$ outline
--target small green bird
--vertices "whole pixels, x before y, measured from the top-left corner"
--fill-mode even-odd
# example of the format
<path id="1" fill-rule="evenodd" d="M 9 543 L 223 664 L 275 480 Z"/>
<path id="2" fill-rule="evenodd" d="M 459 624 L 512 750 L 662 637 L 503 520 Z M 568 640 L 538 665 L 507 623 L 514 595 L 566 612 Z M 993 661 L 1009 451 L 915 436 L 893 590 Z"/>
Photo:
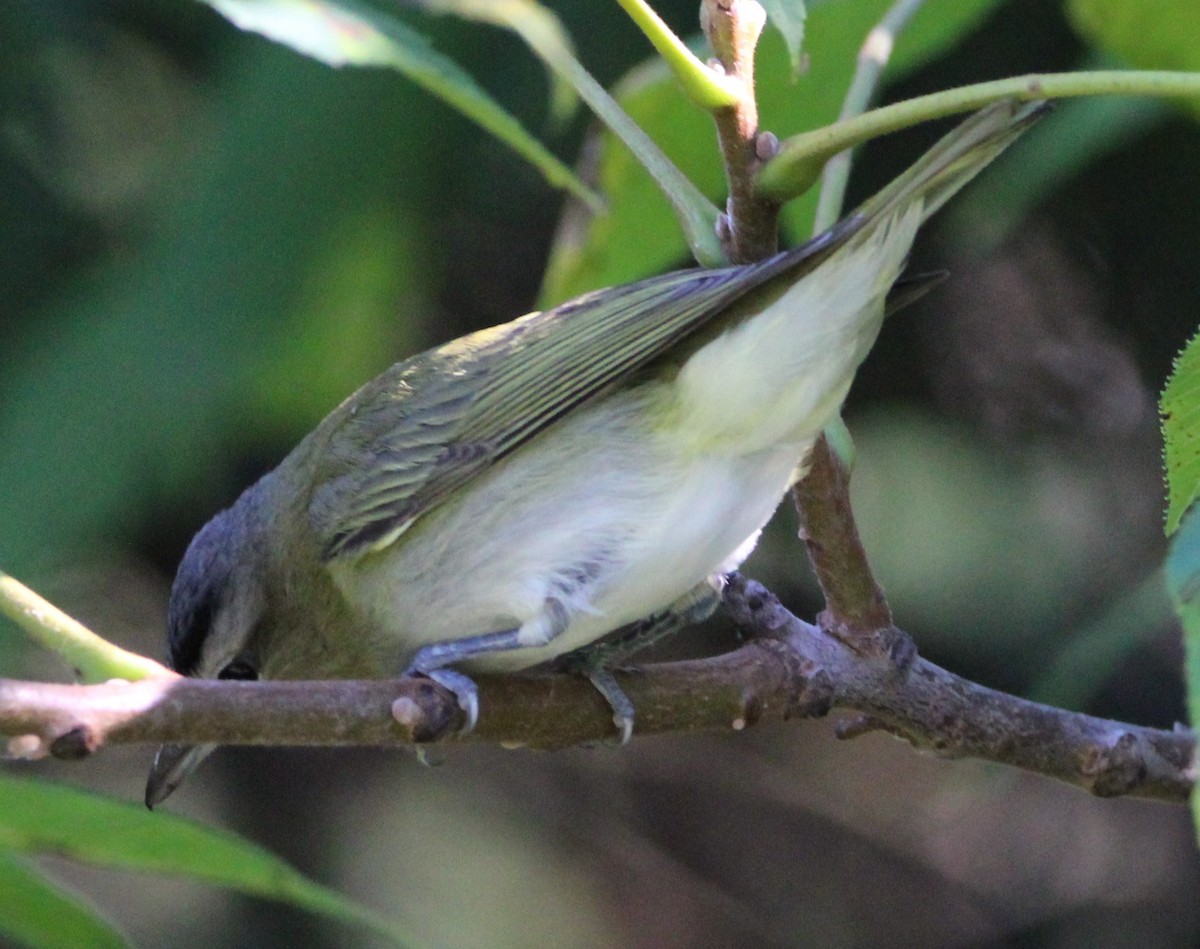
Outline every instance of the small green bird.
<path id="1" fill-rule="evenodd" d="M 1041 106 L 1002 102 L 974 114 L 856 212 L 805 245 L 748 266 L 682 271 L 596 292 L 445 344 L 394 366 L 347 398 L 271 472 L 197 533 L 182 562 L 172 590 L 168 619 L 170 663 L 183 675 L 230 679 L 304 679 L 427 676 L 454 691 L 472 728 L 477 714 L 476 688 L 465 672 L 520 670 L 587 646 L 626 624 L 712 600 L 717 578 L 741 564 L 790 485 L 803 475 L 807 452 L 840 408 L 858 366 L 874 342 L 919 225 L 1002 151 L 1040 114 Z M 213 746 L 168 746 L 157 755 L 145 794 L 150 807 L 168 796 Z M 632 727 L 632 709 L 599 668 L 594 676 L 614 705 L 624 738 Z"/>

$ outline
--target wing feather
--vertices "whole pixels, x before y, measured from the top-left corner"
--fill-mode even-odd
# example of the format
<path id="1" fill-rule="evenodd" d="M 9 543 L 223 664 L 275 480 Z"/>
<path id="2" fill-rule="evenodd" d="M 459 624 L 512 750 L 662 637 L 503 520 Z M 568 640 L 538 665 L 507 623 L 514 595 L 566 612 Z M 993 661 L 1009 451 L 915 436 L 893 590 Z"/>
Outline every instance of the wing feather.
<path id="1" fill-rule="evenodd" d="M 448 498 L 454 491 L 576 407 L 645 367 L 779 271 L 815 266 L 853 230 L 848 226 L 753 266 L 682 271 L 585 295 L 556 308 L 458 339 L 396 365 L 355 393 L 314 433 L 321 445 L 309 508 L 309 519 L 326 560 L 357 555 L 390 543 L 416 519 Z"/>
<path id="2" fill-rule="evenodd" d="M 1044 111 L 1042 105 L 1011 102 L 994 103 L 966 120 L 898 178 L 835 227 L 803 245 L 756 264 L 714 270 L 692 269 L 586 294 L 549 311 L 530 314 L 506 324 L 463 337 L 394 366 L 350 397 L 307 439 L 306 457 L 315 459 L 308 517 L 325 559 L 353 557 L 390 544 L 418 518 L 567 413 L 664 356 L 674 346 L 711 323 L 740 298 L 774 278 L 799 279 L 871 225 L 919 201 L 926 218 L 998 154 Z"/>

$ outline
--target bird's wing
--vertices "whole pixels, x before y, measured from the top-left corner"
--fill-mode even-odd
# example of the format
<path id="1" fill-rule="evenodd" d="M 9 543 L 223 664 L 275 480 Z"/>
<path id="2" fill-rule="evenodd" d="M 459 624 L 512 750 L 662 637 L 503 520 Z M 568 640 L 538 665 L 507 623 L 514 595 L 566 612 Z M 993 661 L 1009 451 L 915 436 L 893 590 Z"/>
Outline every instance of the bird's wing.
<path id="1" fill-rule="evenodd" d="M 808 272 L 858 228 L 854 225 L 826 233 L 805 245 L 750 266 L 682 271 L 584 295 L 549 311 L 533 313 L 506 324 L 463 337 L 398 364 L 355 393 L 313 434 L 317 461 L 308 516 L 326 560 L 354 556 L 388 545 L 419 517 L 445 500 L 456 490 L 573 409 L 645 367 L 741 297 L 784 269 Z"/>
<path id="2" fill-rule="evenodd" d="M 644 368 L 711 321 L 752 290 L 777 277 L 793 282 L 818 267 L 830 254 L 913 203 L 920 203 L 924 219 L 974 176 L 1039 116 L 1043 107 L 1010 102 L 997 102 L 973 115 L 937 143 L 910 168 L 839 224 L 803 245 L 753 265 L 720 269 L 682 271 L 588 294 L 555 308 L 458 339 L 395 366 L 354 394 L 311 435 L 308 449 L 316 459 L 308 516 L 326 560 L 354 556 L 389 545 L 416 519 L 573 409 Z"/>

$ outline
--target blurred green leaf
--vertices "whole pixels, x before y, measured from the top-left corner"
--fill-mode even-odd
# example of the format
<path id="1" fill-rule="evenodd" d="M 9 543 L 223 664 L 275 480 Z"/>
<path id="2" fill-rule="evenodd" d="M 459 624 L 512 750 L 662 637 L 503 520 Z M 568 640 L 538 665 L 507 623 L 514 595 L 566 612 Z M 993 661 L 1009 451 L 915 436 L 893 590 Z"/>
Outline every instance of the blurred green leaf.
<path id="1" fill-rule="evenodd" d="M 422 8 L 433 13 L 450 14 L 468 19 L 506 26 L 521 35 L 536 53 L 540 49 L 564 50 L 573 57 L 571 40 L 561 22 L 552 12 L 533 0 L 413 0 Z M 540 56 L 551 84 L 551 114 L 555 120 L 562 120 L 573 110 L 577 100 L 575 87 L 544 56 Z"/>
<path id="2" fill-rule="evenodd" d="M 1186 511 L 1191 507 L 1200 491 L 1200 334 L 1196 334 L 1177 357 L 1173 370 L 1160 399 L 1160 409 L 1165 448 L 1165 463 L 1168 501 L 1165 528 L 1167 535 L 1174 533 Z"/>
<path id="3" fill-rule="evenodd" d="M 1145 69 L 1200 70 L 1200 4 L 1193 0 L 1068 0 L 1067 12 L 1078 32 L 1091 42 L 1124 60 L 1129 65 Z"/>
<path id="4" fill-rule="evenodd" d="M 1124 591 L 1097 616 L 1072 633 L 1071 637 L 1046 666 L 1038 671 L 1025 696 L 1032 700 L 1069 709 L 1083 709 L 1117 673 L 1123 661 L 1137 649 L 1162 633 L 1171 619 L 1172 611 L 1160 573 L 1156 571 L 1132 589 Z"/>
<path id="5" fill-rule="evenodd" d="M 203 0 L 241 29 L 257 33 L 335 67 L 347 65 L 393 68 L 471 119 L 539 169 L 550 184 L 565 189 L 587 201 L 594 200 L 588 188 L 573 172 L 533 137 L 452 60 L 433 49 L 427 40 L 396 18 L 349 0 Z"/>
<path id="6" fill-rule="evenodd" d="M 262 361 L 249 372 L 247 399 L 261 429 L 273 429 L 284 443 L 307 431 L 360 385 L 391 365 L 396 353 L 417 349 L 413 331 L 421 321 L 414 314 L 433 309 L 422 293 L 421 270 L 428 267 L 424 247 L 415 239 L 420 229 L 383 208 L 348 214 L 335 224 L 332 233 L 299 290 L 294 319 L 279 334 L 279 339 L 265 346 Z"/>
<path id="7" fill-rule="evenodd" d="M 1185 653 L 1185 679 L 1189 719 L 1194 729 L 1200 721 L 1200 509 L 1193 506 L 1183 517 L 1178 531 L 1173 538 L 1165 565 L 1166 585 L 1183 626 Z M 1192 795 L 1193 818 L 1200 838 L 1200 784 Z"/>
<path id="8" fill-rule="evenodd" d="M 719 240 L 714 233 L 718 211 L 695 186 L 662 152 L 658 146 L 581 64 L 554 14 L 541 5 L 527 0 L 421 0 L 424 6 L 512 30 L 553 70 L 570 82 L 591 109 L 624 145 L 628 156 L 646 170 L 679 222 L 684 238 L 695 256 L 709 267 L 726 262 Z M 601 213 L 600 202 L 589 202 L 588 209 L 593 213 Z"/>
<path id="9" fill-rule="evenodd" d="M 150 497 L 170 501 L 186 486 L 219 483 L 220 449 L 235 439 L 260 435 L 256 419 L 232 411 L 244 380 L 260 366 L 270 345 L 289 330 L 298 290 L 343 220 L 384 199 L 405 201 L 425 190 L 435 128 L 414 124 L 408 110 L 418 92 L 379 73 L 332 74 L 278 48 L 262 48 L 233 63 L 218 92 L 227 110 L 218 135 L 193 142 L 193 159 L 178 168 L 174 185 L 182 196 L 128 252 L 68 283 L 29 322 L 23 337 L 4 354 L 12 360 L 0 379 L 0 550 L 6 568 L 36 582 L 38 568 L 83 542 L 111 535 L 112 523 L 134 523 Z"/>
<path id="10" fill-rule="evenodd" d="M 608 213 L 586 217 L 581 210 L 568 213 L 552 250 L 540 297 L 543 307 L 597 287 L 628 282 L 678 264 L 688 250 L 663 198 L 630 154 L 605 132 L 588 153 L 595 156 L 596 182 L 609 204 Z M 890 6 L 890 0 L 845 0 L 821 5 L 809 11 L 805 38 L 811 68 L 798 83 L 790 79 L 790 62 L 783 41 L 773 32 L 764 37 L 756 60 L 761 127 L 785 135 L 835 121 L 854 69 L 856 56 L 866 35 Z M 709 118 L 685 99 L 665 67 L 656 60 L 630 73 L 615 89 L 617 100 L 635 121 L 651 135 L 675 165 L 709 197 L 722 205 L 725 184 Z M 1001 0 L 930 0 L 898 40 L 886 78 L 897 79 L 941 53 L 980 22 Z M 816 202 L 815 190 L 784 207 L 784 220 L 797 234 L 808 234 Z"/>
<path id="11" fill-rule="evenodd" d="M 804 0 L 762 0 L 770 22 L 783 38 L 788 51 L 793 78 L 800 75 L 802 64 L 802 53 L 806 16 L 806 8 Z"/>
<path id="12" fill-rule="evenodd" d="M 961 199 L 949 204 L 940 223 L 947 242 L 967 253 L 982 253 L 1006 239 L 1052 192 L 1089 165 L 1135 141 L 1168 115 L 1171 106 L 1162 99 L 1097 96 L 1058 100 L 1054 109 L 1012 145 Z M 1080 68 L 1111 68 L 1111 64 L 1090 63 Z"/>
<path id="13" fill-rule="evenodd" d="M 228 833 L 163 812 L 153 813 L 134 805 L 50 783 L 0 776 L 0 846 L 28 854 L 48 853 L 88 863 L 128 870 L 184 876 L 252 895 L 280 901 L 369 930 L 400 946 L 413 944 L 399 925 L 307 879 L 268 851 Z"/>
<path id="14" fill-rule="evenodd" d="M 7 848 L 0 846 L 0 932 L 20 944 L 37 949 L 120 949 L 128 943 L 114 928 L 81 899 L 47 880 L 38 870 Z"/>

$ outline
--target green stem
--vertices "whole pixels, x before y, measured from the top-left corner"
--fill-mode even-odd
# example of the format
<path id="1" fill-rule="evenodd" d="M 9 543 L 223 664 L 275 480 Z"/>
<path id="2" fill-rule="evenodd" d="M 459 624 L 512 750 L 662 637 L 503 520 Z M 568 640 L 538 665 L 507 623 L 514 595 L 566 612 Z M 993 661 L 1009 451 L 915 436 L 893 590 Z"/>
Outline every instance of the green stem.
<path id="1" fill-rule="evenodd" d="M 76 670 L 81 681 L 88 683 L 98 683 L 113 679 L 137 680 L 157 676 L 175 675 L 160 664 L 146 657 L 122 649 L 97 635 L 10 576 L 0 571 L 0 612 L 9 617 L 41 644 L 58 653 Z"/>
<path id="2" fill-rule="evenodd" d="M 876 91 L 880 78 L 893 50 L 896 37 L 922 5 L 925 0 L 897 0 L 880 21 L 869 33 L 857 57 L 856 71 L 843 103 L 839 121 L 847 121 L 864 113 Z M 813 234 L 821 233 L 833 225 L 841 215 L 852 163 L 852 150 L 846 149 L 833 156 L 824 167 L 820 194 L 814 221 Z"/>
<path id="3" fill-rule="evenodd" d="M 652 44 L 672 71 L 687 97 L 695 104 L 707 110 L 732 107 L 740 101 L 742 94 L 741 86 L 734 78 L 716 72 L 694 55 L 691 51 L 644 0 L 616 0 Z"/>
<path id="4" fill-rule="evenodd" d="M 1118 95 L 1200 99 L 1200 72 L 1114 70 L 1052 74 L 1033 74 L 965 86 L 900 102 L 793 137 L 782 144 L 779 154 L 763 167 L 756 186 L 760 195 L 784 202 L 803 193 L 813 184 L 827 160 L 839 152 L 876 137 L 930 120 L 974 110 L 1007 97 L 1022 101 L 1098 95 Z"/>

